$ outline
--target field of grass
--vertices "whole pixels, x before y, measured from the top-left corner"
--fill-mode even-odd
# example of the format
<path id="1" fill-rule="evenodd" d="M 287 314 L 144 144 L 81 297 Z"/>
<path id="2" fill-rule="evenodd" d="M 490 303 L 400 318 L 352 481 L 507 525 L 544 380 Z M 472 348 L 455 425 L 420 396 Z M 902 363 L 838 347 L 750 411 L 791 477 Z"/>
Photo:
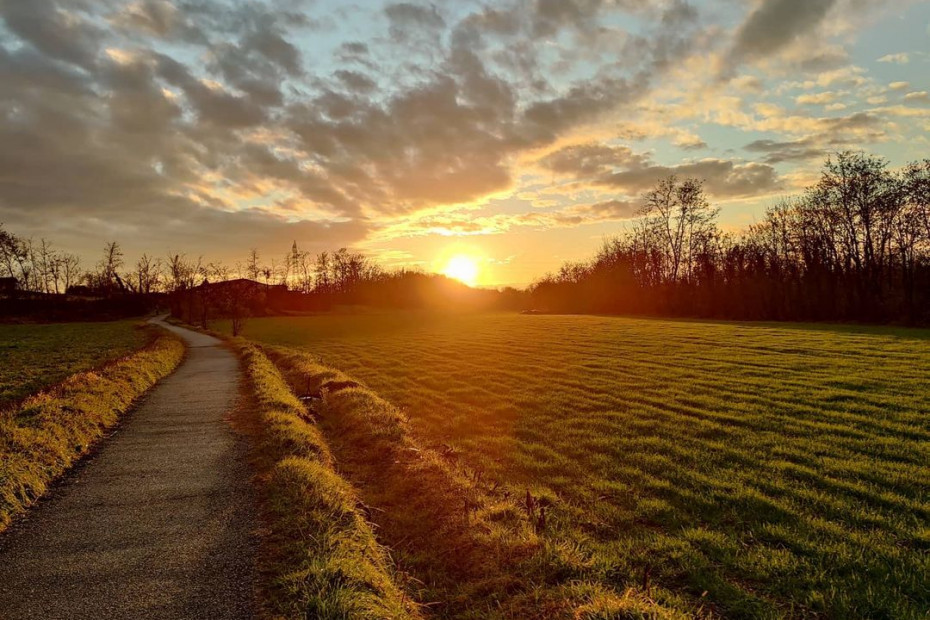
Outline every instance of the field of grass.
<path id="1" fill-rule="evenodd" d="M 79 323 L 11 325 L 0 324 L 0 409 L 10 406 L 37 391 L 58 382 L 75 373 L 85 371 L 122 356 L 144 345 L 152 334 L 138 327 L 138 320 L 102 323 Z"/>
<path id="2" fill-rule="evenodd" d="M 409 420 L 410 445 L 401 442 L 407 423 L 355 389 L 340 393 L 328 418 L 325 409 L 319 422 L 346 477 L 360 488 L 382 542 L 393 548 L 395 561 L 422 585 L 416 596 L 434 615 L 464 617 L 633 617 L 654 602 L 663 613 L 736 617 L 920 618 L 930 609 L 930 334 L 926 331 L 673 321 L 575 316 L 468 315 L 450 317 L 391 314 L 254 319 L 245 327 L 248 339 L 307 352 L 300 364 L 278 352 L 298 391 L 310 356 L 361 381 L 401 409 Z M 437 467 L 406 467 L 399 448 L 387 449 L 388 442 L 446 456 L 477 493 L 473 509 L 468 495 L 455 499 L 464 518 L 453 519 L 451 483 L 437 482 Z M 476 557 L 500 559 L 480 577 L 462 568 L 477 545 L 486 549 Z M 437 554 L 432 529 L 451 535 L 455 529 L 471 531 Z M 423 507 L 424 498 L 450 506 Z M 515 522 L 514 509 L 532 528 Z M 541 525 L 539 507 L 549 508 Z"/>

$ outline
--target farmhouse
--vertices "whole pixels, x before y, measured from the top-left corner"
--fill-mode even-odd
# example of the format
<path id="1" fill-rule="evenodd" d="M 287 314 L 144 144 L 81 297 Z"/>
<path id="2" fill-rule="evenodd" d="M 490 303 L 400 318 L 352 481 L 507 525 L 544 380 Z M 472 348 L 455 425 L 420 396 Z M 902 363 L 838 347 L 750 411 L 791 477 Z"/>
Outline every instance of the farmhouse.
<path id="1" fill-rule="evenodd" d="M 242 278 L 231 280 L 214 282 L 204 281 L 198 288 L 204 289 L 223 290 L 235 289 L 252 294 L 265 293 L 285 293 L 289 290 L 285 284 L 266 284 L 254 280 Z"/>

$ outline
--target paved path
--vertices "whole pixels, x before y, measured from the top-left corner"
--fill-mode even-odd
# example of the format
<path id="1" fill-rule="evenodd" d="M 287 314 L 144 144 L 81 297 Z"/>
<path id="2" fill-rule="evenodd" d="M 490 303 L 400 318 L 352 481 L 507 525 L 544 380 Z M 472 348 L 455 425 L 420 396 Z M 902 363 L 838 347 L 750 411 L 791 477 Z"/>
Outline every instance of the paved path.
<path id="1" fill-rule="evenodd" d="M 239 396 L 239 361 L 214 338 L 173 326 L 167 326 L 188 341 L 188 356 L 176 372 L 152 390 L 94 456 L 81 465 L 25 518 L 0 537 L 0 618 L 74 619 L 87 618 L 252 618 L 255 544 L 255 512 L 245 446 L 226 421 Z"/>

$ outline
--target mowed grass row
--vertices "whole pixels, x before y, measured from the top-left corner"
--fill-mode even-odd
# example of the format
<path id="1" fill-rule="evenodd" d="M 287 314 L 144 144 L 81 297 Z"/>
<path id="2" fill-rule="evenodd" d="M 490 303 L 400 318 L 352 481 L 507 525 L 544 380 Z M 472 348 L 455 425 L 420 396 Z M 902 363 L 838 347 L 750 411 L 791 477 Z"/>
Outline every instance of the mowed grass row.
<path id="1" fill-rule="evenodd" d="M 539 572 L 548 582 L 529 584 L 540 592 L 578 582 L 611 588 L 620 595 L 634 585 L 663 605 L 692 614 L 707 610 L 733 617 L 801 616 L 918 618 L 930 611 L 930 485 L 930 341 L 925 331 L 669 321 L 595 317 L 476 315 L 441 317 L 401 314 L 252 320 L 246 328 L 248 338 L 303 349 L 359 379 L 407 412 L 412 432 L 423 445 L 455 453 L 478 477 L 552 503 L 544 538 L 563 547 L 559 574 Z"/>
<path id="2" fill-rule="evenodd" d="M 258 469 L 265 527 L 261 566 L 264 577 L 264 615 L 271 618 L 370 619 L 415 620 L 420 617 L 413 602 L 406 598 L 393 580 L 389 558 L 360 511 L 355 490 L 335 472 L 329 449 L 313 418 L 289 388 L 276 368 L 258 347 L 236 339 L 235 346 L 242 360 L 251 396 L 249 407 L 254 423 L 247 425 L 253 437 L 252 462 Z"/>
<path id="3" fill-rule="evenodd" d="M 94 368 L 107 361 L 115 359 L 143 346 L 152 337 L 152 333 L 139 327 L 138 321 L 127 320 L 114 322 L 8 325 L 0 324 L 0 410 L 7 408 L 29 395 L 60 381 L 72 374 Z"/>
<path id="4" fill-rule="evenodd" d="M 628 587 L 619 593 L 599 583 L 573 579 L 579 558 L 576 544 L 548 535 L 546 515 L 552 515 L 550 498 L 522 494 L 488 479 L 464 465 L 453 451 L 423 445 L 410 431 L 408 417 L 375 393 L 297 349 L 265 348 L 294 391 L 314 394 L 313 416 L 332 450 L 340 473 L 355 484 L 367 516 L 375 525 L 378 539 L 390 548 L 396 581 L 433 616 L 472 618 L 633 618 L 674 619 L 684 615 L 654 602 L 645 588 Z M 704 607 L 699 603 L 691 610 L 699 612 Z"/>

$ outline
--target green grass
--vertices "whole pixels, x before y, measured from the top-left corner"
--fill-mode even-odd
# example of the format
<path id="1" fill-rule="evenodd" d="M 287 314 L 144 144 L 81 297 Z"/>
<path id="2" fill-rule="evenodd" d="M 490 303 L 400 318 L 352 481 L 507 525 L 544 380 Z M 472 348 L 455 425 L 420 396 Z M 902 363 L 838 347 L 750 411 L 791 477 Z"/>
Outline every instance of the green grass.
<path id="1" fill-rule="evenodd" d="M 276 618 L 365 619 L 385 619 L 412 620 L 419 617 L 415 604 L 394 583 L 389 556 L 377 542 L 370 525 L 359 510 L 359 500 L 353 488 L 335 472 L 329 449 L 313 420 L 299 400 L 293 395 L 275 367 L 257 347 L 236 340 L 236 347 L 243 360 L 252 398 L 250 409 L 256 425 L 253 461 L 259 470 L 266 527 L 262 569 L 267 581 L 264 597 L 267 616 Z"/>
<path id="2" fill-rule="evenodd" d="M 163 334 L 155 337 L 155 328 L 148 328 L 153 341 L 145 347 L 91 371 L 76 373 L 52 388 L 29 396 L 17 406 L 0 412 L 0 531 L 6 528 L 13 516 L 23 511 L 46 491 L 48 485 L 87 452 L 138 398 L 179 364 L 184 354 L 184 345 L 173 336 Z"/>
<path id="3" fill-rule="evenodd" d="M 358 379 L 402 409 L 403 416 L 350 388 L 327 397 L 321 422 L 339 466 L 358 487 L 398 564 L 423 583 L 417 595 L 436 615 L 462 617 L 630 617 L 672 613 L 737 617 L 920 618 L 930 609 L 930 361 L 930 340 L 926 331 L 672 321 L 593 317 L 494 315 L 389 315 L 255 319 L 246 326 L 246 337 L 302 350 Z M 408 535 L 458 529 L 461 545 L 437 559 L 429 536 Z M 392 459 L 404 445 L 451 462 L 445 473 L 414 460 Z M 545 530 L 536 532 L 522 499 L 527 489 L 549 509 Z M 460 496 L 454 501 L 462 517 L 454 528 L 453 490 L 465 477 L 461 492 L 474 494 L 475 514 L 469 516 Z M 467 562 L 472 551 L 490 567 L 483 577 L 468 571 Z M 289 377 L 297 390 L 310 372 L 306 367 Z M 278 362 L 293 371 L 297 357 L 280 354 Z M 408 506 L 421 523 L 400 516 Z M 418 507 L 418 494 L 437 505 Z"/>
<path id="4" fill-rule="evenodd" d="M 146 344 L 150 333 L 138 327 L 138 321 L 120 321 L 105 323 L 77 323 L 22 325 L 0 325 L 0 410 L 13 405 L 27 396 L 62 380 L 72 374 L 94 368 L 107 361 L 118 358 Z"/>

